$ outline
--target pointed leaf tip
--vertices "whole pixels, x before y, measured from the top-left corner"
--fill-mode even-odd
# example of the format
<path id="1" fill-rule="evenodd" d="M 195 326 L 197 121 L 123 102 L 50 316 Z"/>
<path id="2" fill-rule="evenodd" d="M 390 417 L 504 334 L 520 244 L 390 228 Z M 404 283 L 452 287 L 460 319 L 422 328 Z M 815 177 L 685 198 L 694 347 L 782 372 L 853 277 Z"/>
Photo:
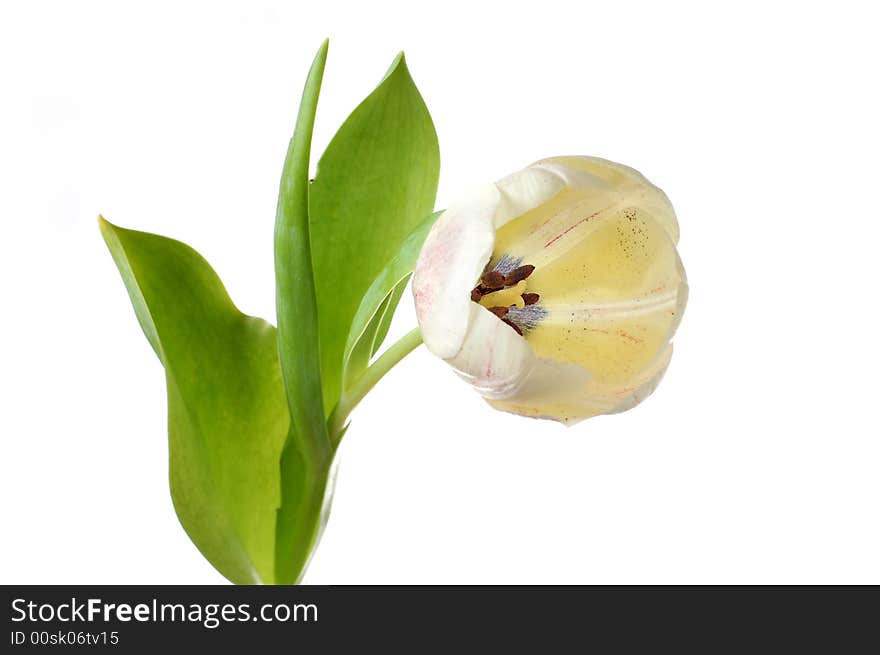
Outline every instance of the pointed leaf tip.
<path id="1" fill-rule="evenodd" d="M 104 234 L 115 229 L 115 226 L 104 218 L 100 213 L 97 218 L 99 230 Z"/>
<path id="2" fill-rule="evenodd" d="M 123 279 L 141 328 L 165 368 L 168 394 L 169 470 L 172 497 L 179 520 L 196 546 L 219 571 L 234 583 L 275 582 L 275 509 L 280 501 L 279 461 L 290 423 L 281 375 L 275 330 L 267 322 L 242 314 L 232 302 L 214 269 L 193 248 L 173 239 L 115 226 L 101 216 L 98 221 L 102 234 Z"/>
<path id="3" fill-rule="evenodd" d="M 309 190 L 309 214 L 312 257 L 315 269 L 325 407 L 329 414 L 343 392 L 343 368 L 354 343 L 364 337 L 363 357 L 349 373 L 354 380 L 385 335 L 381 316 L 368 336 L 363 331 L 405 274 L 384 278 L 369 296 L 373 306 L 360 309 L 372 283 L 399 252 L 408 237 L 433 209 L 440 167 L 439 147 L 434 126 L 427 108 L 406 67 L 403 52 L 398 53 L 379 86 L 354 110 L 338 131 L 319 160 L 314 181 Z M 390 321 L 400 295 L 392 295 L 383 310 Z M 364 312 L 355 325 L 357 312 Z"/>

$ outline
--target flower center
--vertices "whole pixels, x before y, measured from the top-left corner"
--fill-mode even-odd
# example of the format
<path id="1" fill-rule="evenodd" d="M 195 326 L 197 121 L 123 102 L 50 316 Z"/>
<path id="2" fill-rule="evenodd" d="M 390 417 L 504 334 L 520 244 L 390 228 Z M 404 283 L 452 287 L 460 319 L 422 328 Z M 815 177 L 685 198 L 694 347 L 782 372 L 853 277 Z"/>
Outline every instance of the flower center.
<path id="1" fill-rule="evenodd" d="M 532 265 L 520 265 L 521 260 L 515 260 L 504 254 L 493 267 L 487 269 L 482 275 L 478 285 L 471 291 L 471 300 L 487 308 L 501 320 L 521 335 L 526 331 L 533 329 L 547 313 L 538 303 L 540 299 L 539 294 L 527 291 L 527 279 L 536 268 Z"/>

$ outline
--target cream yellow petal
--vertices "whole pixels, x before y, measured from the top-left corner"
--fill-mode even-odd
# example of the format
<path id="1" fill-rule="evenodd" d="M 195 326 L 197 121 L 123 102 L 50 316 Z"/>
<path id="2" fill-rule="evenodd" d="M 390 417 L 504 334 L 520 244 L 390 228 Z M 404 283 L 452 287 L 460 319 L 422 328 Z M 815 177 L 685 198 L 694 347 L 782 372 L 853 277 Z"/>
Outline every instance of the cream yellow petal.
<path id="1" fill-rule="evenodd" d="M 656 389 L 669 364 L 673 348 L 669 344 L 647 368 L 626 382 L 619 384 L 608 384 L 592 379 L 579 367 L 549 360 L 539 360 L 543 365 L 529 381 L 521 385 L 519 393 L 503 399 L 486 398 L 490 405 L 496 409 L 528 417 L 556 420 L 568 426 L 594 416 L 625 411 L 640 403 Z M 580 371 L 580 379 L 575 375 Z"/>
<path id="2" fill-rule="evenodd" d="M 603 189 L 579 189 L 567 187 L 546 202 L 502 226 L 497 232 L 494 253 L 494 259 L 506 255 L 540 267 L 565 254 L 569 249 L 588 236 L 602 221 L 624 205 L 619 193 Z"/>
<path id="3" fill-rule="evenodd" d="M 548 359 L 538 358 L 525 339 L 487 310 L 472 302 L 468 332 L 460 352 L 446 361 L 493 406 L 522 415 L 556 420 L 566 423 L 583 417 L 584 394 L 589 390 L 590 374 L 580 366 Z"/>
<path id="4" fill-rule="evenodd" d="M 538 292 L 547 315 L 526 337 L 539 357 L 552 358 L 577 364 L 589 370 L 597 382 L 621 385 L 650 366 L 667 345 L 681 317 L 686 299 L 686 280 L 675 247 L 664 229 L 646 213 L 635 208 L 628 208 L 618 212 L 563 257 L 542 268 L 537 269 L 529 279 L 529 289 Z"/>
<path id="5" fill-rule="evenodd" d="M 538 356 L 578 364 L 589 370 L 595 380 L 612 384 L 622 384 L 648 367 L 667 344 L 674 319 L 669 309 L 663 312 L 610 320 L 585 319 L 581 317 L 573 318 L 570 323 L 563 324 L 545 321 L 528 334 L 528 341 Z"/>
<path id="6" fill-rule="evenodd" d="M 672 204 L 664 192 L 653 184 L 637 170 L 619 163 L 597 157 L 577 156 L 563 156 L 541 160 L 533 166 L 558 166 L 579 171 L 601 179 L 610 188 L 620 191 L 629 191 L 631 204 L 637 205 L 654 215 L 670 236 L 674 243 L 678 244 L 679 228 Z"/>
<path id="7" fill-rule="evenodd" d="M 644 297 L 654 297 L 675 291 L 684 275 L 674 244 L 653 215 L 637 207 L 626 207 L 615 212 L 594 226 L 590 233 L 571 245 L 563 255 L 537 267 L 528 280 L 530 288 L 541 293 L 545 303 L 584 304 L 605 300 L 638 301 Z"/>
<path id="8" fill-rule="evenodd" d="M 560 157 L 541 161 L 526 170 L 550 171 L 567 182 L 567 186 L 551 198 L 499 227 L 494 252 L 496 259 L 503 254 L 526 261 L 540 268 L 565 255 L 581 241 L 586 239 L 606 221 L 623 208 L 635 207 L 651 216 L 667 233 L 674 245 L 678 238 L 678 226 L 674 211 L 665 194 L 633 169 L 603 159 L 582 157 Z"/>
<path id="9" fill-rule="evenodd" d="M 614 385 L 604 386 L 597 382 L 596 387 L 592 392 L 592 397 L 597 400 L 603 397 L 614 400 L 614 405 L 604 413 L 619 413 L 633 408 L 655 391 L 667 369 L 670 363 L 673 351 L 673 344 L 670 343 L 655 359 L 649 367 L 623 385 Z"/>

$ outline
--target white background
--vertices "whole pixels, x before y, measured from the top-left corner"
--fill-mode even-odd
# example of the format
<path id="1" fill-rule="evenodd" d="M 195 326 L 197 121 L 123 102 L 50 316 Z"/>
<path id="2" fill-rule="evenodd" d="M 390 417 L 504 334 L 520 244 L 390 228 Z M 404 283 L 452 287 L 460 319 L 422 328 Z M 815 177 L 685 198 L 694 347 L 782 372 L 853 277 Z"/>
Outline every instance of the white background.
<path id="1" fill-rule="evenodd" d="M 121 225 L 169 235 L 193 245 L 215 266 L 241 310 L 273 320 L 272 230 L 279 174 L 307 68 L 322 38 L 332 37 L 313 150 L 316 157 L 350 110 L 374 87 L 401 48 L 437 125 L 443 159 L 438 208 L 477 183 L 493 180 L 546 155 L 594 154 L 634 165 L 669 194 L 678 211 L 691 296 L 668 375 L 656 394 L 630 413 L 591 420 L 570 429 L 493 412 L 441 362 L 420 349 L 389 375 L 356 413 L 344 449 L 333 515 L 305 582 L 322 583 L 880 583 L 878 376 L 878 147 L 877 18 L 866 3 L 733 3 L 533 2 L 374 2 L 106 3 L 4 2 L 0 11 L 0 279 L 2 283 L 2 413 L 0 583 L 222 583 L 179 527 L 168 493 L 164 374 L 141 333 L 95 220 L 99 212 Z M 415 323 L 408 295 L 390 336 L 401 335 Z"/>

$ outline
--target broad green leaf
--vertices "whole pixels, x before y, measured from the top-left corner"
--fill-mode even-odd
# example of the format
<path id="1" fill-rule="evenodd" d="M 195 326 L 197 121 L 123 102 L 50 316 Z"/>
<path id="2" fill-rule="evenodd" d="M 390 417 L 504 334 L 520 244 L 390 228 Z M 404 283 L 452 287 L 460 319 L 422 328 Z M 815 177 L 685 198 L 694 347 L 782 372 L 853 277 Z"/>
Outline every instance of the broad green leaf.
<path id="1" fill-rule="evenodd" d="M 345 375 L 346 387 L 354 382 L 357 376 L 366 367 L 386 336 L 394 310 L 405 288 L 410 275 L 413 270 L 422 245 L 440 212 L 436 212 L 424 219 L 403 242 L 397 252 L 384 266 L 365 293 L 355 315 L 345 349 L 346 362 Z"/>
<path id="2" fill-rule="evenodd" d="M 376 303 L 366 311 L 365 322 L 355 326 L 355 319 L 365 295 L 391 258 L 395 256 L 408 236 L 433 208 L 439 172 L 439 148 L 434 127 L 427 109 L 407 69 L 403 56 L 399 55 L 380 84 L 353 112 L 335 135 L 319 162 L 309 198 L 312 253 L 318 304 L 325 412 L 329 414 L 340 397 L 347 343 L 356 342 L 375 313 L 401 280 L 387 278 L 387 286 L 372 296 Z M 400 294 L 388 299 L 385 309 L 390 319 Z M 372 342 L 370 349 L 378 348 L 380 339 Z M 377 329 L 371 337 L 385 334 Z"/>
<path id="3" fill-rule="evenodd" d="M 309 162 L 312 134 L 328 45 L 326 40 L 317 52 L 305 84 L 294 134 L 289 146 L 281 178 L 275 228 L 276 301 L 278 320 L 278 347 L 291 421 L 280 465 L 282 493 L 277 519 L 275 580 L 283 585 L 299 581 L 319 535 L 326 482 L 332 458 L 332 450 L 325 420 L 321 380 L 322 376 L 319 346 L 318 319 L 309 230 Z"/>
<path id="4" fill-rule="evenodd" d="M 167 385 L 171 493 L 179 519 L 193 542 L 220 572 L 234 583 L 274 582 L 276 509 L 280 502 L 279 461 L 290 421 L 281 377 L 275 328 L 261 319 L 245 316 L 234 306 L 216 273 L 197 252 L 180 242 L 161 236 L 119 228 L 101 219 L 101 231 L 125 283 L 141 327 L 164 366 Z"/>
<path id="5" fill-rule="evenodd" d="M 293 438 L 300 443 L 306 456 L 320 458 L 319 452 L 325 448 L 327 441 L 325 420 L 322 411 L 321 361 L 318 352 L 318 318 L 309 231 L 309 161 L 312 133 L 320 88 L 327 52 L 326 40 L 316 55 L 306 82 L 294 133 L 289 145 L 281 179 L 275 227 L 275 261 L 279 348 L 283 375 L 294 431 Z"/>

